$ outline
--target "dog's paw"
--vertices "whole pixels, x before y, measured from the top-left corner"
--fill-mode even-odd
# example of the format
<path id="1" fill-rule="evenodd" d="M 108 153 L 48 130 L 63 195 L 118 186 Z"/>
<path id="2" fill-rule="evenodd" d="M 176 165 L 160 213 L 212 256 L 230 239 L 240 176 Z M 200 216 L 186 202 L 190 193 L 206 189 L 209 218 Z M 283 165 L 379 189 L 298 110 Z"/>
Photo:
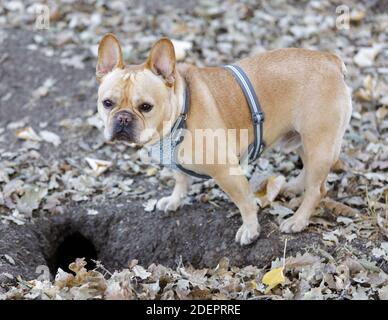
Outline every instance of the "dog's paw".
<path id="1" fill-rule="evenodd" d="M 158 210 L 165 211 L 163 212 L 171 211 L 175 211 L 180 207 L 181 203 L 181 201 L 180 200 L 176 198 L 171 196 L 167 196 L 162 198 L 158 201 L 156 206 Z"/>
<path id="2" fill-rule="evenodd" d="M 251 244 L 253 242 L 259 237 L 260 233 L 260 224 L 256 223 L 251 225 L 244 224 L 240 227 L 236 234 L 235 241 L 239 243 L 243 246 Z"/>
<path id="3" fill-rule="evenodd" d="M 280 228 L 281 232 L 286 233 L 296 233 L 301 231 L 307 227 L 309 223 L 309 219 L 307 219 L 303 217 L 301 218 L 295 215 L 285 220 L 281 223 Z"/>

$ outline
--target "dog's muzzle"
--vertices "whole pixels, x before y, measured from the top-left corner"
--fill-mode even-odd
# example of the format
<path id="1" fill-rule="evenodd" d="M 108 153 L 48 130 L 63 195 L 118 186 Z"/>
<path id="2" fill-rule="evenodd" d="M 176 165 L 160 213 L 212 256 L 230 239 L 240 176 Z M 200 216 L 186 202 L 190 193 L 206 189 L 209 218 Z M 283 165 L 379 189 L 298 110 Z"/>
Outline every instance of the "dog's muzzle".
<path id="1" fill-rule="evenodd" d="M 112 139 L 123 140 L 132 141 L 134 137 L 134 121 L 133 117 L 129 112 L 125 111 L 122 111 L 117 113 L 114 117 L 113 122 L 112 135 Z"/>

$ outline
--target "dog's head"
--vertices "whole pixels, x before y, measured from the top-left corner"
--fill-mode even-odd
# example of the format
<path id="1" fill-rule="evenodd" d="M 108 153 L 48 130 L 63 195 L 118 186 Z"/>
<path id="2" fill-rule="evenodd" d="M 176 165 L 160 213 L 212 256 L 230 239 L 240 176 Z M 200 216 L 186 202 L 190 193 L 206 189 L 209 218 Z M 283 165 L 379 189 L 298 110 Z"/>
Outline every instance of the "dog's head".
<path id="1" fill-rule="evenodd" d="M 175 53 L 173 45 L 169 39 L 163 38 L 156 42 L 153 46 L 146 62 L 140 65 L 124 65 L 121 47 L 117 38 L 112 34 L 106 34 L 100 42 L 98 50 L 98 60 L 96 68 L 96 76 L 99 83 L 98 98 L 98 111 L 105 125 L 104 135 L 107 140 L 121 139 L 139 144 L 146 144 L 157 140 L 162 132 L 165 122 L 171 120 L 175 115 L 178 109 L 179 93 L 175 89 L 177 77 Z"/>

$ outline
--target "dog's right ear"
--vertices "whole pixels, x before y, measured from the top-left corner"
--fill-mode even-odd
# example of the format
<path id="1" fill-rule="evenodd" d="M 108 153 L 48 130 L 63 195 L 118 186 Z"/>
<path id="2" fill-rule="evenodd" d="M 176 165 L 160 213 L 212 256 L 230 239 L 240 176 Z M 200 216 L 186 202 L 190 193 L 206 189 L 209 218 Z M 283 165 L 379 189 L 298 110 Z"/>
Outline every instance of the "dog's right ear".
<path id="1" fill-rule="evenodd" d="M 124 68 L 122 52 L 120 44 L 118 40 L 114 34 L 108 33 L 102 39 L 99 44 L 98 51 L 98 60 L 96 68 L 96 77 L 99 82 L 101 81 L 102 77 L 116 68 Z"/>

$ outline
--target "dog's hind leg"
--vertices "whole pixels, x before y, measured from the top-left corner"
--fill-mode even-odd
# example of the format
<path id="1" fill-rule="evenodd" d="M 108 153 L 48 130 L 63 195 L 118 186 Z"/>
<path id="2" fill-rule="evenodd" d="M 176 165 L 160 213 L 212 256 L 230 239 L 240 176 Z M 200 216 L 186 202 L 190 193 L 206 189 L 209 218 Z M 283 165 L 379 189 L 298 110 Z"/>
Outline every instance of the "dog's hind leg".
<path id="1" fill-rule="evenodd" d="M 281 223 L 280 227 L 281 231 L 287 233 L 298 232 L 304 229 L 309 223 L 310 216 L 314 213 L 316 207 L 322 198 L 326 193 L 326 179 L 331 168 L 338 159 L 344 134 L 350 119 L 352 109 L 350 92 L 343 80 L 335 77 L 333 81 L 339 81 L 337 90 L 321 90 L 317 93 L 321 95 L 321 101 L 325 101 L 322 105 L 313 107 L 309 106 L 305 106 L 310 112 L 305 114 L 306 117 L 301 116 L 295 125 L 301 135 L 302 146 L 304 153 L 303 159 L 304 165 L 304 181 L 305 191 L 302 203 L 294 215 Z"/>
<path id="2" fill-rule="evenodd" d="M 282 188 L 281 193 L 285 193 L 289 192 L 296 195 L 303 193 L 304 189 L 304 176 L 305 176 L 303 167 L 297 177 L 294 178 L 287 182 Z M 298 153 L 302 161 L 303 165 L 304 166 L 305 158 L 303 148 L 301 145 L 297 150 Z"/>
<path id="3" fill-rule="evenodd" d="M 293 216 L 282 223 L 280 227 L 281 231 L 288 233 L 298 232 L 304 229 L 309 223 L 310 216 L 312 215 L 316 207 L 326 191 L 324 187 L 327 176 L 335 160 L 336 155 L 335 144 L 332 142 L 343 138 L 341 137 L 337 137 L 332 133 L 327 131 L 326 135 L 321 134 L 319 137 L 319 143 L 317 143 L 317 135 L 311 135 L 302 137 L 304 151 L 304 172 L 305 192 L 302 203 L 301 205 Z"/>

